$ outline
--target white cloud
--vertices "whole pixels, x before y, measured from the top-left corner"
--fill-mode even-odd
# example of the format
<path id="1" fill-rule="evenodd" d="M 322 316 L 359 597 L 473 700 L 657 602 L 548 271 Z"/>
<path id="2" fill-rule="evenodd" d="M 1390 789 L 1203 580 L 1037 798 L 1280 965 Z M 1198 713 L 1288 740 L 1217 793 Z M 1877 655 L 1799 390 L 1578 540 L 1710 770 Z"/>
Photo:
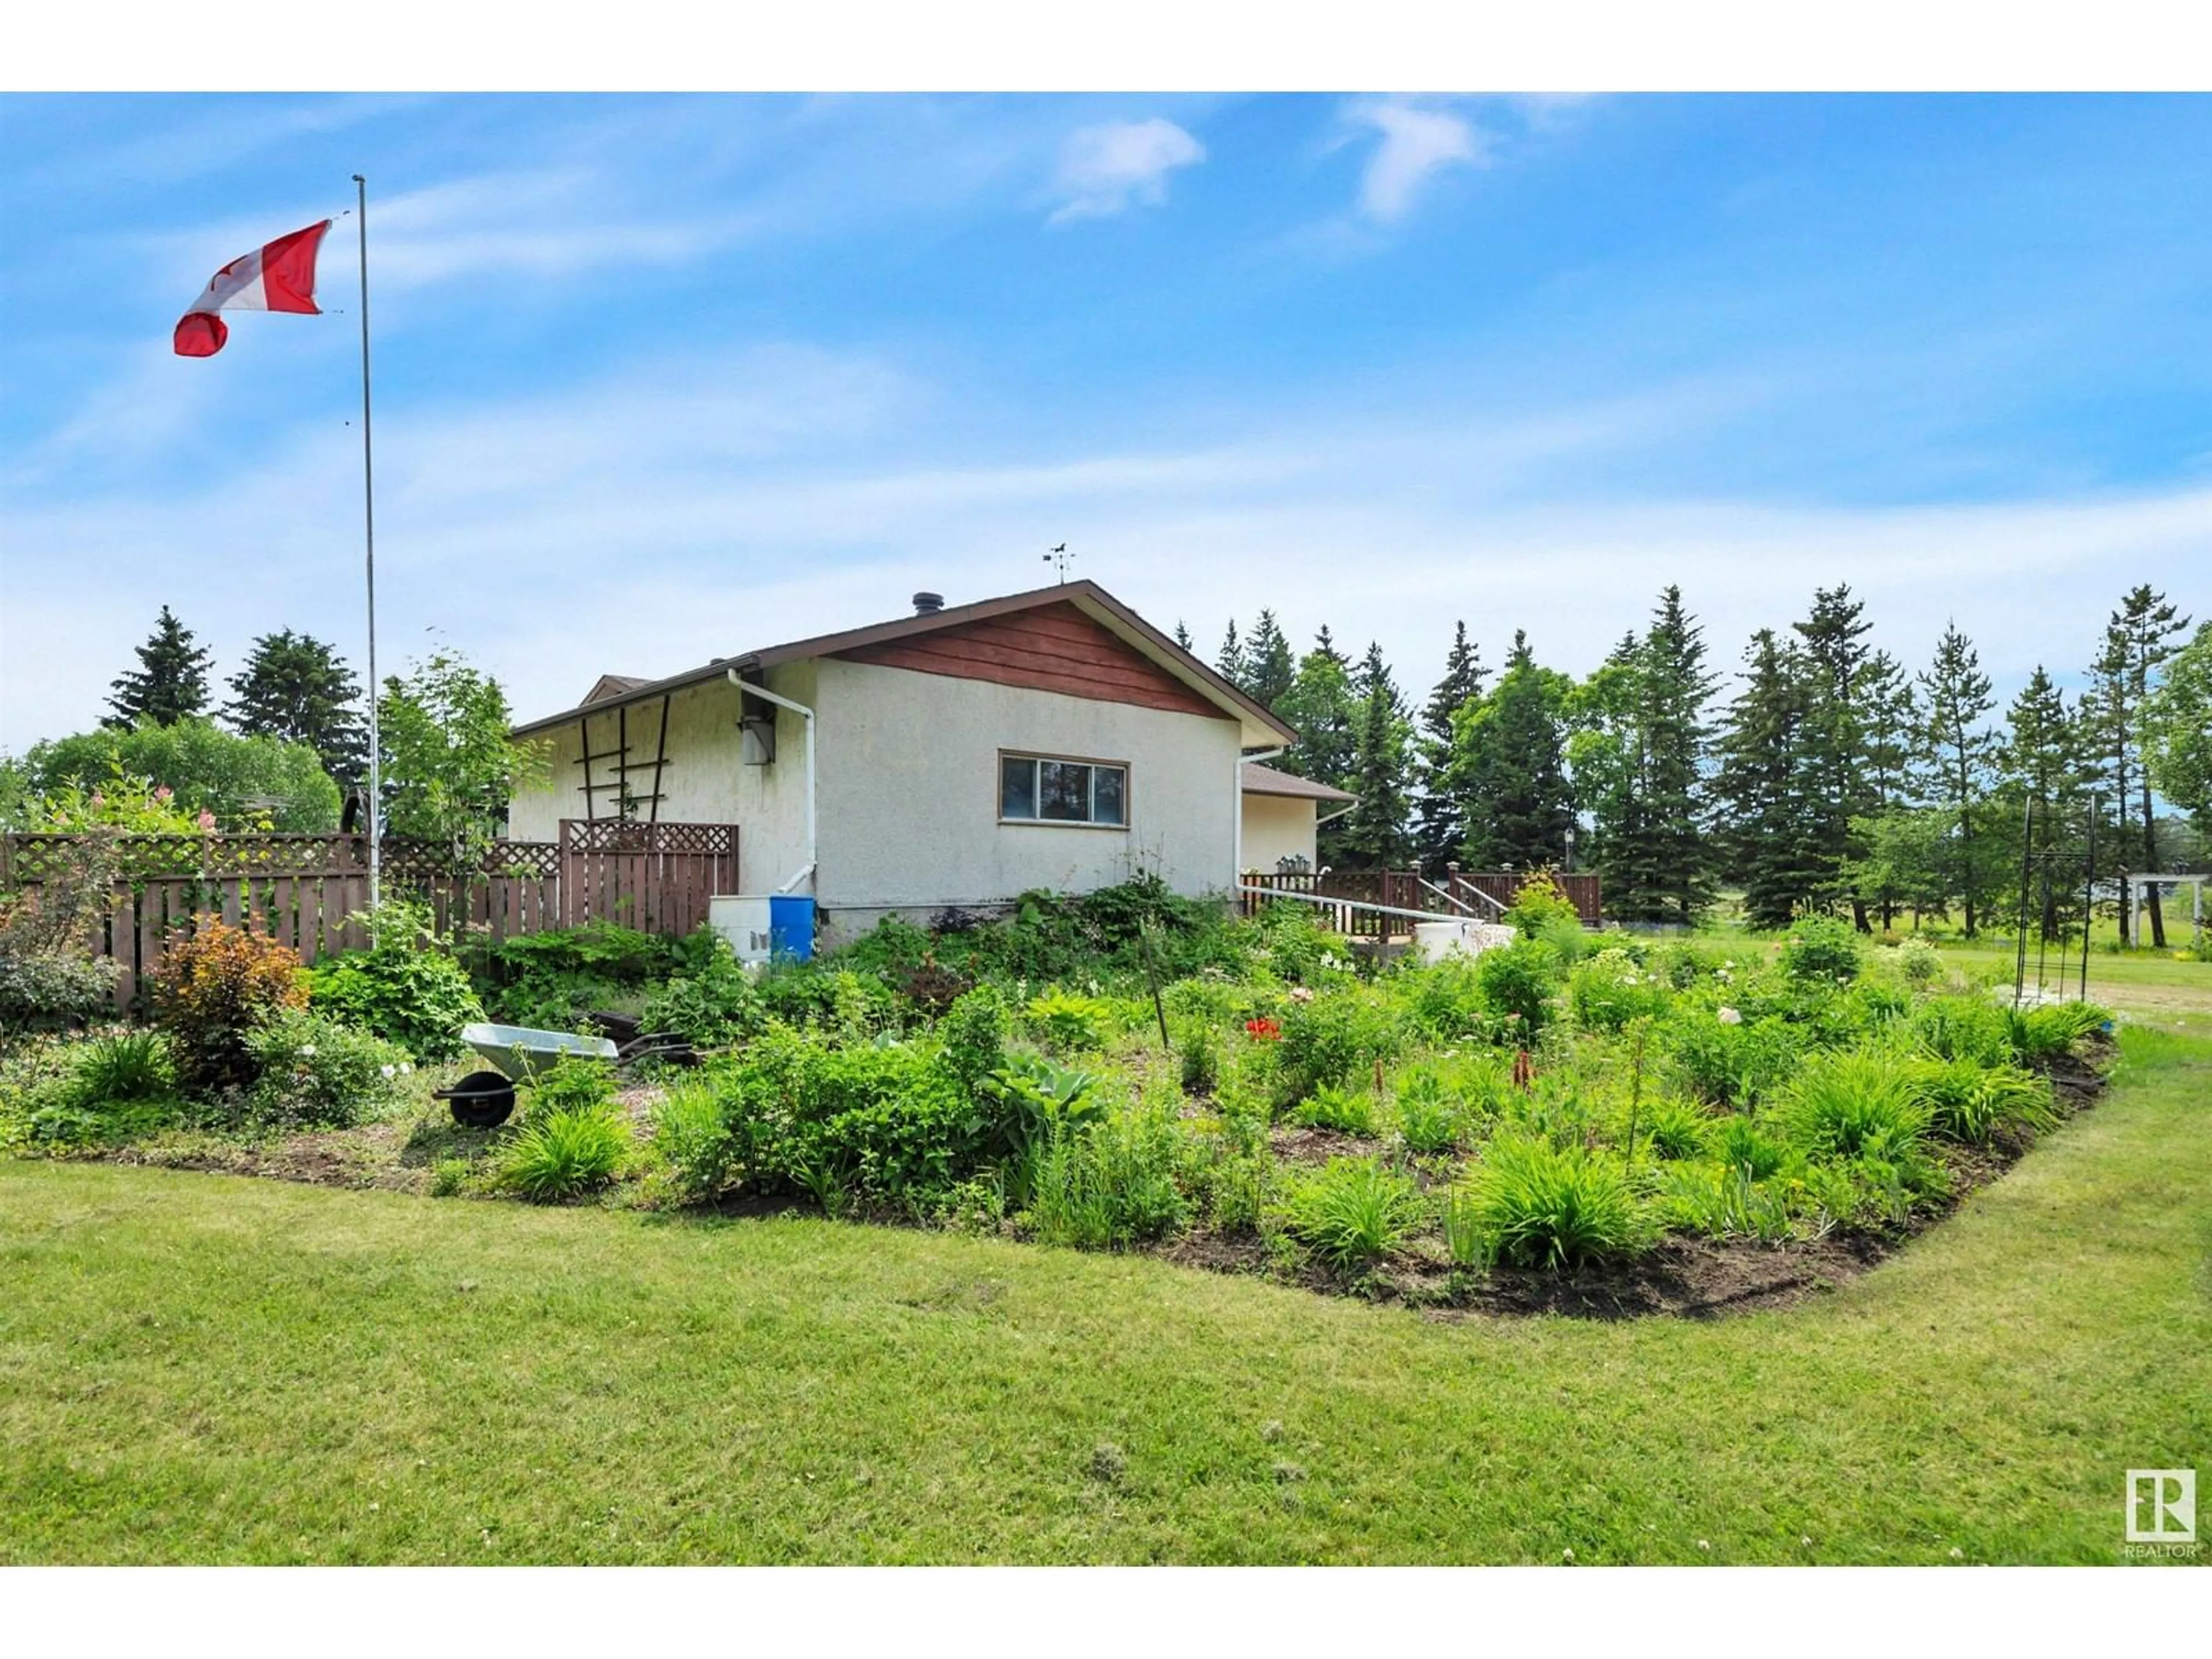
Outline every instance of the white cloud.
<path id="1" fill-rule="evenodd" d="M 1165 628 L 1182 618 L 1210 648 L 1225 619 L 1271 605 L 1301 645 L 1325 622 L 1349 646 L 1377 639 L 1409 691 L 1434 680 L 1455 617 L 1464 617 L 1493 664 L 1522 626 L 1547 665 L 1585 672 L 1673 580 L 1705 622 L 1714 666 L 1731 669 L 1750 630 L 1802 616 L 1815 586 L 1846 580 L 1868 600 L 1878 641 L 1917 665 L 1954 614 L 2005 690 L 2039 659 L 2063 673 L 2087 659 L 2106 610 L 2137 580 L 2185 593 L 2207 555 L 2212 489 L 2039 495 L 1958 506 L 1755 501 L 1646 487 L 1597 491 L 1594 480 L 1665 477 L 1644 460 L 1756 417 L 1757 388 L 1694 381 L 1628 398 L 1488 411 L 1409 408 L 1347 428 L 1340 410 L 1285 410 L 1172 441 L 1042 451 L 1018 438 L 949 428 L 963 404 L 874 358 L 785 346 L 685 365 L 653 364 L 544 397 L 427 410 L 379 428 L 379 592 L 386 666 L 417 647 L 432 625 L 500 677 L 526 714 L 567 707 L 599 672 L 665 673 L 751 647 L 895 616 L 919 587 L 969 599 L 1038 584 L 1044 547 L 1067 539 L 1091 575 Z M 253 635 L 290 625 L 360 651 L 359 454 L 343 429 L 305 424 L 258 468 L 64 501 L 9 492 L 0 625 L 0 744 L 11 747 L 86 726 L 165 599 L 234 672 Z"/>
<path id="2" fill-rule="evenodd" d="M 1205 159 L 1205 148 L 1183 128 L 1161 117 L 1138 122 L 1115 123 L 1081 128 L 1070 136 L 1063 149 L 1054 192 L 1065 198 L 1048 222 L 1118 214 L 1133 204 L 1156 204 L 1164 200 L 1166 179 L 1176 168 L 1194 165 Z"/>
<path id="3" fill-rule="evenodd" d="M 1359 212 L 1372 222 L 1388 224 L 1401 220 L 1412 209 L 1425 182 L 1436 173 L 1455 166 L 1486 166 L 1492 149 L 1490 137 L 1460 115 L 1401 97 L 1357 102 L 1346 112 L 1350 120 L 1375 130 L 1381 137 L 1361 178 Z"/>

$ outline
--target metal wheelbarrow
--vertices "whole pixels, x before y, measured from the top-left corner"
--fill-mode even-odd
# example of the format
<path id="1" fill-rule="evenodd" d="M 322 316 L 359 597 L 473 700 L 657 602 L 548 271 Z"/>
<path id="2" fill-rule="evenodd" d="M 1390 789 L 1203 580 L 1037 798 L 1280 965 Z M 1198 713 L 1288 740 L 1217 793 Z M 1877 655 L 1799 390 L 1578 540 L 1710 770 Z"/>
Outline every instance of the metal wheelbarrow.
<path id="1" fill-rule="evenodd" d="M 514 1109 L 516 1085 L 548 1070 L 564 1058 L 582 1058 L 624 1066 L 647 1060 L 694 1065 L 697 1058 L 683 1038 L 669 1033 L 638 1033 L 619 1046 L 609 1037 L 476 1022 L 462 1028 L 461 1040 L 496 1069 L 471 1072 L 453 1085 L 434 1091 L 434 1097 L 447 1101 L 455 1122 L 471 1128 L 493 1128 L 504 1122 Z M 625 1022 L 634 1033 L 636 1022 Z M 610 1024 L 622 1017 L 609 1017 Z"/>

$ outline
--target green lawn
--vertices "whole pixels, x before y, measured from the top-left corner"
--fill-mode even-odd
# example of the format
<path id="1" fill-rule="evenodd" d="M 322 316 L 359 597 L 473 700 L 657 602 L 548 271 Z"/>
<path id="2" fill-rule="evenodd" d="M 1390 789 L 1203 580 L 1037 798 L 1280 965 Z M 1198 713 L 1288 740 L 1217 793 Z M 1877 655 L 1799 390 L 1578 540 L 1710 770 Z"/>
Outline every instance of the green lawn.
<path id="1" fill-rule="evenodd" d="M 1431 1322 L 1404 1311 L 1134 1260 L 806 1219 L 715 1222 L 405 1196 L 100 1165 L 0 1162 L 0 1561 L 1317 1561 L 1885 1562 L 2115 1560 L 2125 1468 L 2212 1463 L 2212 1042 L 2134 1030 L 2115 1090 L 1946 1224 L 1865 1278 L 1801 1309 L 1702 1322 Z"/>

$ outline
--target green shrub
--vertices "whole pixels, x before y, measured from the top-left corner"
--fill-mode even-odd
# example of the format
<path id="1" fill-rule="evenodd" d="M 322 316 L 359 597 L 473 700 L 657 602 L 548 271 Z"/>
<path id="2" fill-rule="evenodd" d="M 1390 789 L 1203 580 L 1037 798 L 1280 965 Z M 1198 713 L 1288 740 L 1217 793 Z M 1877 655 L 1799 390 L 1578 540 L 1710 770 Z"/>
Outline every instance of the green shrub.
<path id="1" fill-rule="evenodd" d="M 712 1075 L 731 1139 L 730 1167 L 764 1187 L 799 1186 L 830 1206 L 853 1195 L 927 1217 L 940 1209 L 945 1195 L 1013 1144 L 1016 1111 L 981 1085 L 967 1085 L 948 1051 L 929 1042 L 837 1044 L 824 1034 L 775 1026 Z"/>
<path id="2" fill-rule="evenodd" d="M 258 1073 L 245 1103 L 245 1119 L 258 1127 L 283 1130 L 344 1128 L 384 1114 L 399 1103 L 401 1067 L 408 1063 L 405 1050 L 336 1019 L 309 1011 L 285 1010 L 251 1032 L 246 1040 Z"/>
<path id="3" fill-rule="evenodd" d="M 1673 1017 L 1659 1028 L 1659 1045 L 1663 1066 L 1677 1085 L 1700 1099 L 1714 1104 L 1747 1107 L 1771 1095 L 1793 1072 L 1803 1050 L 1803 1041 L 1784 1019 L 1775 1016 L 1746 1021 L 1740 1012 L 1725 1006 L 1711 1012 L 1679 1006 Z"/>
<path id="4" fill-rule="evenodd" d="M 1655 975 L 1640 968 L 1626 951 L 1608 948 L 1578 963 L 1568 977 L 1569 1002 L 1577 1024 L 1586 1030 L 1617 1032 L 1636 1018 L 1661 1015 L 1667 1005 L 1666 991 Z"/>
<path id="5" fill-rule="evenodd" d="M 766 1012 L 790 1024 L 810 1026 L 853 1042 L 900 1027 L 906 1012 L 897 994 L 880 979 L 834 964 L 835 958 L 804 962 L 779 957 L 754 981 Z"/>
<path id="6" fill-rule="evenodd" d="M 763 1027 L 769 1016 L 763 1000 L 744 969 L 719 937 L 714 948 L 685 973 L 671 979 L 648 996 L 641 1018 L 641 1028 L 651 1032 L 673 1032 L 701 1048 L 723 1048 L 750 1038 Z"/>
<path id="7" fill-rule="evenodd" d="M 1543 872 L 1523 882 L 1502 920 L 1516 929 L 1521 941 L 1547 945 L 1563 964 L 1577 960 L 1585 949 L 1588 937 L 1580 925 L 1578 912 L 1550 872 Z"/>
<path id="8" fill-rule="evenodd" d="M 521 1087 L 526 1115 L 535 1116 L 560 1112 L 612 1112 L 618 1091 L 615 1073 L 606 1063 L 583 1057 L 562 1056 L 549 1069 L 538 1073 Z"/>
<path id="9" fill-rule="evenodd" d="M 1832 917 L 1809 916 L 1795 922 L 1778 955 L 1779 966 L 1786 977 L 1801 983 L 1833 985 L 1857 979 L 1863 965 L 1859 939 L 1850 924 Z"/>
<path id="10" fill-rule="evenodd" d="M 604 1108 L 561 1108 L 541 1112 L 534 1106 L 530 1116 L 503 1148 L 495 1170 L 497 1183 L 535 1202 L 562 1202 L 606 1186 L 622 1172 L 632 1155 L 632 1138 L 627 1121 Z"/>
<path id="11" fill-rule="evenodd" d="M 1939 951 L 1929 941 L 1916 936 L 1905 939 L 1890 953 L 1896 970 L 1907 984 L 1917 988 L 1925 988 L 1933 984 L 1942 973 L 1942 961 Z"/>
<path id="12" fill-rule="evenodd" d="M 652 1146 L 677 1194 L 686 1202 L 712 1200 L 731 1178 L 734 1149 L 717 1089 L 710 1078 L 695 1076 L 672 1082 L 653 1109 L 653 1133 Z"/>
<path id="13" fill-rule="evenodd" d="M 1089 1249 L 1115 1249 L 1168 1236 L 1188 1225 L 1190 1206 L 1176 1178 L 1181 1160 L 1181 1127 L 1171 1114 L 1156 1109 L 1140 1108 L 1048 1135 L 1028 1149 L 1021 1184 L 1028 1194 L 1022 1220 L 1043 1242 Z"/>
<path id="14" fill-rule="evenodd" d="M 1632 1257 L 1648 1249 L 1653 1235 L 1650 1222 L 1615 1161 L 1603 1160 L 1579 1147 L 1562 1151 L 1540 1139 L 1495 1139 L 1467 1184 L 1460 1232 L 1479 1249 L 1481 1259 L 1556 1269 L 1615 1261 Z"/>
<path id="15" fill-rule="evenodd" d="M 1917 1177 L 1929 1173 L 1918 1144 L 1929 1124 L 1928 1109 L 1917 1097 L 1913 1062 L 1906 1056 L 1878 1048 L 1816 1053 L 1808 1057 L 1784 1093 L 1780 1121 L 1792 1141 L 1814 1157 L 1850 1160 L 1873 1159 L 1905 1170 Z"/>
<path id="16" fill-rule="evenodd" d="M 2022 1065 L 2045 1067 L 2069 1053 L 2076 1042 L 2105 1024 L 2111 1018 L 2105 1010 L 2086 1003 L 2072 1003 L 2002 1010 L 2010 1054 Z"/>
<path id="17" fill-rule="evenodd" d="M 1670 1227 L 1719 1238 L 1749 1238 L 1765 1244 L 1783 1243 L 1797 1231 L 1797 1216 L 1791 1191 L 1750 1176 L 1744 1167 L 1685 1163 L 1668 1166 L 1662 1176 L 1656 1200 L 1659 1214 Z"/>
<path id="18" fill-rule="evenodd" d="M 1951 1060 L 1927 1058 L 1912 1067 L 1911 1085 L 1916 1100 L 1928 1111 L 1930 1132 L 1948 1140 L 1985 1146 L 2000 1133 L 2040 1133 L 2057 1125 L 2050 1080 L 2010 1065 L 1986 1068 L 1969 1060 Z"/>
<path id="19" fill-rule="evenodd" d="M 1729 1169 L 1752 1182 L 1767 1180 L 1783 1169 L 1788 1158 L 1787 1148 L 1765 1133 L 1751 1118 L 1738 1115 L 1723 1121 L 1715 1139 L 1720 1159 Z"/>
<path id="20" fill-rule="evenodd" d="M 162 1039 L 155 1032 L 132 1031 L 80 1045 L 19 1041 L 0 1066 L 0 1146 L 15 1139 L 56 1146 L 106 1144 L 132 1140 L 170 1127 L 179 1116 L 173 1073 Z"/>
<path id="21" fill-rule="evenodd" d="M 1294 1179 L 1285 1195 L 1283 1220 L 1286 1229 L 1336 1266 L 1346 1268 L 1364 1266 L 1400 1246 L 1421 1218 L 1421 1204 L 1414 1184 L 1408 1177 L 1376 1159 L 1338 1158 L 1316 1172 Z"/>
<path id="22" fill-rule="evenodd" d="M 1324 1085 L 1316 1089 L 1294 1109 L 1291 1119 L 1300 1124 L 1362 1137 L 1372 1136 L 1376 1131 L 1373 1097 L 1363 1088 L 1348 1088 L 1334 1085 Z"/>
<path id="23" fill-rule="evenodd" d="M 352 952 L 318 963 L 310 972 L 313 1001 L 319 1010 L 402 1047 L 417 1060 L 443 1061 L 465 1054 L 460 1028 L 486 1017 L 467 972 L 430 929 L 428 911 L 419 906 L 397 900 L 386 902 L 371 920 L 375 944 L 367 951 Z"/>
<path id="24" fill-rule="evenodd" d="M 1390 988 L 1404 1004 L 1410 1018 L 1419 1030 L 1437 1040 L 1486 1039 L 1491 1033 L 1490 1005 L 1483 994 L 1478 958 L 1455 951 L 1434 963 L 1398 969 L 1390 981 Z"/>
<path id="25" fill-rule="evenodd" d="M 1018 1157 L 1033 1146 L 1086 1128 L 1105 1116 L 1104 1103 L 1093 1092 L 1097 1079 L 1088 1073 L 1060 1066 L 1042 1055 L 1011 1054 L 987 1081 L 984 1089 L 1010 1109 L 1006 1122 L 1007 1150 Z"/>
<path id="26" fill-rule="evenodd" d="M 1110 1030 L 1111 1009 L 1101 999 L 1067 993 L 1055 988 L 1030 1000 L 1024 1013 L 1032 1027 L 1051 1048 L 1066 1051 L 1088 1051 L 1103 1046 Z"/>
<path id="27" fill-rule="evenodd" d="M 1415 1156 L 1433 1156 L 1456 1151 L 1468 1136 L 1470 1112 L 1454 1097 L 1435 1067 L 1417 1067 L 1399 1081 L 1395 1096 L 1399 1136 L 1407 1151 Z"/>
<path id="28" fill-rule="evenodd" d="M 981 985 L 957 1000 L 939 1021 L 936 1034 L 943 1047 L 944 1061 L 962 1088 L 972 1096 L 981 1092 L 986 1081 L 1003 1066 L 1008 1020 L 1006 1001 L 995 986 Z"/>
<path id="29" fill-rule="evenodd" d="M 889 982 L 902 982 L 931 962 L 935 945 L 929 932 L 899 916 L 887 915 L 874 927 L 835 952 L 836 965 L 881 978 Z"/>
<path id="30" fill-rule="evenodd" d="M 86 1102 L 149 1102 L 169 1099 L 176 1091 L 176 1073 L 162 1034 L 150 1030 L 136 1030 L 92 1041 L 76 1051 L 73 1077 L 79 1097 Z"/>
<path id="31" fill-rule="evenodd" d="M 155 978 L 154 1000 L 156 1022 L 166 1033 L 180 1087 L 194 1095 L 210 1096 L 224 1089 L 249 1086 L 257 1074 L 257 1064 L 247 1040 L 254 1030 L 284 1009 L 303 1006 L 307 998 L 298 959 L 291 951 L 271 939 L 210 919 L 188 937 L 170 939 Z"/>
<path id="32" fill-rule="evenodd" d="M 1476 959 L 1478 980 L 1484 1002 L 1505 1026 L 1507 1041 L 1526 1046 L 1534 1041 L 1551 1020 L 1553 999 L 1560 988 L 1560 955 L 1549 943 L 1523 939 L 1510 945 L 1483 951 Z"/>
<path id="33" fill-rule="evenodd" d="M 1283 1018 L 1278 1060 L 1285 1103 L 1292 1103 L 1324 1086 L 1346 1084 L 1363 1075 L 1378 1060 L 1387 1060 L 1396 1054 L 1403 1039 L 1392 1009 L 1369 991 L 1351 988 L 1318 994 L 1309 1002 L 1291 1004 Z"/>
<path id="34" fill-rule="evenodd" d="M 2011 1035 L 2005 1011 L 1982 996 L 1935 996 L 1923 1002 L 1910 1017 L 1911 1030 L 1920 1043 L 1930 1053 L 1943 1060 L 1966 1060 L 1985 1066 L 2004 1063 L 2013 1057 Z"/>
<path id="35" fill-rule="evenodd" d="M 1714 1121 L 1695 1105 L 1675 1097 L 1663 1097 L 1644 1103 L 1639 1114 L 1638 1137 L 1659 1159 L 1672 1161 L 1695 1158 L 1705 1154 Z"/>
<path id="36" fill-rule="evenodd" d="M 58 951 L 32 951 L 0 947 L 0 1032 L 58 1030 L 85 1024 L 106 1010 L 117 978 L 113 966 L 82 955 Z"/>
<path id="37" fill-rule="evenodd" d="M 623 1001 L 672 971 L 696 971 L 702 951 L 725 945 L 706 928 L 685 941 L 670 941 L 603 919 L 573 928 L 552 928 L 508 939 L 490 948 L 485 961 L 486 1002 L 503 1022 L 569 1030 L 577 1012 Z"/>
<path id="38" fill-rule="evenodd" d="M 1180 1083 L 1187 1095 L 1211 1096 L 1219 1085 L 1222 1065 L 1221 1048 L 1210 1031 L 1194 1024 L 1184 1030 L 1176 1044 Z"/>

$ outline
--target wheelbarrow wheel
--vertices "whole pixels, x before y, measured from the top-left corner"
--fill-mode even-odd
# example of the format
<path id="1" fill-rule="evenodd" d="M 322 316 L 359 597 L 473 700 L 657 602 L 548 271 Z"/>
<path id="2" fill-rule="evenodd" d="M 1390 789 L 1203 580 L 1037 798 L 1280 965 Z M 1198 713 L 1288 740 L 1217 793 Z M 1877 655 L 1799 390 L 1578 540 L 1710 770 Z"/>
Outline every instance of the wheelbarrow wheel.
<path id="1" fill-rule="evenodd" d="M 448 1100 L 453 1120 L 464 1127 L 481 1129 L 495 1127 L 506 1121 L 514 1108 L 516 1097 L 513 1082 L 500 1072 L 486 1070 L 469 1074 L 450 1088 L 437 1092 Z"/>

